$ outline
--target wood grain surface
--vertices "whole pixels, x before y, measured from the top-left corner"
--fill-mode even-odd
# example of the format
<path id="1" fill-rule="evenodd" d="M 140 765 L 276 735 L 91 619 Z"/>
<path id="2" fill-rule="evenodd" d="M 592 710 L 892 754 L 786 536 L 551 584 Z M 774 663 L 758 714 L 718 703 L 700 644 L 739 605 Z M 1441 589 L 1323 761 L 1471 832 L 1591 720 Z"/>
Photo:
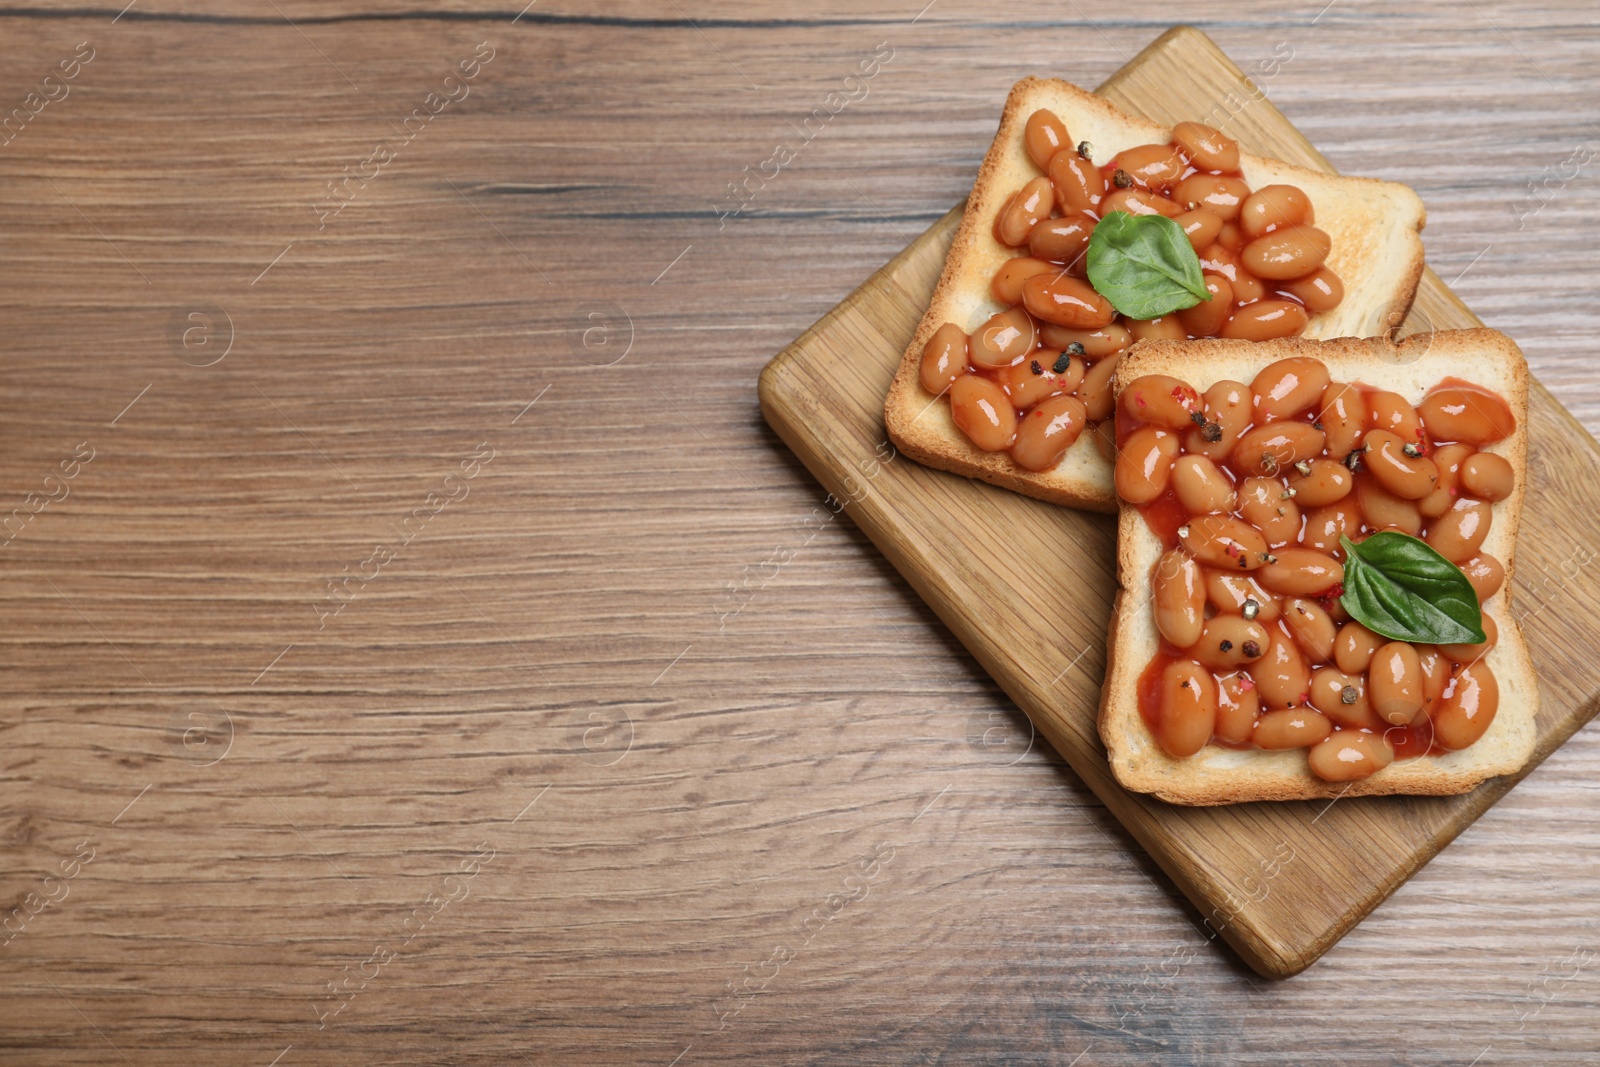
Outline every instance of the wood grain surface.
<path id="1" fill-rule="evenodd" d="M 760 396 L 769 423 L 1072 767 L 1196 905 L 1208 938 L 1226 940 L 1259 975 L 1281 979 L 1301 972 L 1590 718 L 1600 697 L 1600 669 L 1584 636 L 1599 631 L 1600 575 L 1586 546 L 1600 491 L 1583 473 L 1600 464 L 1600 445 L 1535 381 L 1528 402 L 1529 468 L 1565 491 L 1530 493 L 1521 517 L 1522 545 L 1514 560 L 1512 613 L 1542 655 L 1537 754 L 1522 771 L 1458 796 L 1354 800 L 1335 806 L 1344 793 L 1311 803 L 1187 808 L 1127 792 L 1113 780 L 1097 725 L 1115 580 L 1116 523 L 1108 516 L 1071 512 L 976 481 L 935 473 L 897 459 L 884 442 L 883 398 L 932 295 L 960 219 L 952 211 L 770 363 L 762 374 Z M 1328 166 L 1203 32 L 1182 26 L 1160 36 L 1096 91 L 1133 113 L 1170 123 L 1215 114 L 1247 151 L 1324 168 Z M 1416 315 L 1373 326 L 1406 334 L 1480 326 L 1479 320 L 1428 270 L 1419 286 Z"/>
<path id="2" fill-rule="evenodd" d="M 962 198 L 1009 85 L 1027 71 L 1097 85 L 1174 22 L 1198 20 L 1341 171 L 1409 181 L 1429 205 L 1429 261 L 1482 318 L 1520 340 L 1540 377 L 1592 432 L 1600 427 L 1590 308 L 1596 295 L 1596 16 L 1583 5 L 1145 4 L 1124 11 L 1057 5 L 651 2 L 380 5 L 352 0 L 119 1 L 0 6 L 0 289 L 0 487 L 11 501 L 0 578 L 9 624 L 0 633 L 0 900 L 21 911 L 0 935 L 0 1061 L 30 1064 L 639 1063 L 1159 1063 L 1588 1064 L 1600 1043 L 1595 730 L 1583 730 L 1300 978 L 1268 985 L 1207 943 L 1196 914 L 1137 845 L 762 423 L 753 389 L 759 367 Z M 869 80 L 858 74 L 881 40 L 894 51 Z M 444 81 L 490 42 L 470 84 Z"/>

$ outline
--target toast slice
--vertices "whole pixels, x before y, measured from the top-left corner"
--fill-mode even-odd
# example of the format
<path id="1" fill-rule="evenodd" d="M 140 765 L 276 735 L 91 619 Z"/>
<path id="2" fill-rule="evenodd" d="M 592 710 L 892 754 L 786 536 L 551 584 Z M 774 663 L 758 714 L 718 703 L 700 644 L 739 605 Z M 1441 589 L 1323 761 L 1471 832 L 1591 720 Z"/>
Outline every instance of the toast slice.
<path id="1" fill-rule="evenodd" d="M 923 389 L 918 372 L 922 350 L 938 326 L 949 321 L 969 332 L 1002 308 L 990 294 L 990 281 L 1001 264 L 1018 253 L 994 239 L 993 217 L 1015 191 L 1039 173 L 1025 151 L 1022 131 L 1030 113 L 1047 107 L 1064 120 L 1073 142 L 1090 141 L 1097 159 L 1106 159 L 1130 147 L 1169 140 L 1170 128 L 1123 113 L 1107 101 L 1062 80 L 1029 78 L 1018 82 L 1008 96 L 997 134 L 981 166 L 928 311 L 911 339 L 885 401 L 885 422 L 889 437 L 900 451 L 925 465 L 976 478 L 1034 497 L 1073 508 L 1111 513 L 1116 510 L 1111 464 L 1096 446 L 1093 433 L 1083 433 L 1054 468 L 1033 473 L 1017 465 L 1008 454 L 984 451 L 971 444 L 953 422 L 948 403 Z M 1407 186 L 1393 182 L 1333 175 L 1242 153 L 1240 170 L 1253 190 L 1274 183 L 1294 184 L 1310 195 L 1318 226 L 1333 238 L 1327 264 L 1346 284 L 1345 300 L 1333 310 L 1312 317 L 1303 336 L 1316 338 L 1387 335 L 1408 312 L 1424 264 L 1420 232 L 1426 216 L 1420 198 Z"/>
<path id="2" fill-rule="evenodd" d="M 1515 545 L 1526 486 L 1528 371 L 1521 351 L 1509 337 L 1490 329 L 1476 329 L 1416 335 L 1396 345 L 1383 339 L 1318 341 L 1296 338 L 1257 343 L 1223 340 L 1141 342 L 1119 364 L 1112 383 L 1117 393 L 1143 374 L 1171 374 L 1202 390 L 1221 379 L 1250 382 L 1265 365 L 1290 356 L 1310 356 L 1326 363 L 1335 381 L 1363 384 L 1399 393 L 1414 404 L 1445 377 L 1459 378 L 1501 394 L 1517 419 L 1517 429 L 1509 438 L 1481 449 L 1503 456 L 1514 468 L 1517 483 L 1511 495 L 1493 506 L 1491 529 L 1482 549 L 1504 563 L 1505 582 L 1483 607 L 1499 627 L 1499 640 L 1484 659 L 1499 684 L 1500 705 L 1490 728 L 1476 743 L 1458 751 L 1397 761 L 1369 777 L 1345 783 L 1321 781 L 1308 770 L 1305 752 L 1231 748 L 1212 743 L 1186 759 L 1173 759 L 1159 746 L 1140 714 L 1137 692 L 1140 674 L 1160 646 L 1150 596 L 1151 573 L 1164 548 L 1135 506 L 1121 505 L 1118 523 L 1118 589 L 1113 606 L 1099 727 L 1116 778 L 1126 788 L 1178 804 L 1211 805 L 1250 801 L 1390 794 L 1454 794 L 1468 791 L 1488 778 L 1513 773 L 1525 765 L 1534 749 L 1539 690 L 1527 647 L 1510 605 Z"/>

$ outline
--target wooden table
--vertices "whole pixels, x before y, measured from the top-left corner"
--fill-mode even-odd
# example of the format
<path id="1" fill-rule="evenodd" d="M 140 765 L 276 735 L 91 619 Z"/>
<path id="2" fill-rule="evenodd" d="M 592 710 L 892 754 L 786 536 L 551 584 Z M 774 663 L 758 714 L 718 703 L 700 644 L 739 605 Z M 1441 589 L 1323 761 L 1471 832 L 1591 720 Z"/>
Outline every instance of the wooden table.
<path id="1" fill-rule="evenodd" d="M 1590 1064 L 1600 1040 L 1600 833 L 1593 828 L 1600 743 L 1585 729 L 1304 976 L 1267 985 L 1207 941 L 1180 897 L 761 423 L 753 387 L 764 362 L 962 196 L 1012 80 L 1029 71 L 1095 84 L 1193 6 L 958 5 L 647 3 L 384 6 L 347 0 L 118 1 L 1 10 L 0 151 L 0 492 L 5 493 L 0 902 L 13 911 L 0 936 L 0 1061 L 23 1063 L 1071 1063 Z M 1332 6 L 1241 3 L 1205 27 L 1343 171 L 1410 181 L 1430 206 L 1429 262 L 1484 319 L 1519 338 L 1540 376 L 1592 430 L 1600 430 L 1591 307 L 1597 295 L 1597 19 L 1580 5 L 1399 6 L 1338 0 Z"/>

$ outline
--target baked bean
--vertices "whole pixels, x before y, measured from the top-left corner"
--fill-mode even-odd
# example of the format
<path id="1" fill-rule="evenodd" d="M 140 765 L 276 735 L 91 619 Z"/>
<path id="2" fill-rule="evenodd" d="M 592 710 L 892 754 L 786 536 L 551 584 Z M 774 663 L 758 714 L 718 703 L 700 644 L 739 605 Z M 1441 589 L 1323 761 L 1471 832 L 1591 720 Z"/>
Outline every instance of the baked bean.
<path id="1" fill-rule="evenodd" d="M 1096 211 L 1106 190 L 1106 180 L 1100 169 L 1090 160 L 1082 157 L 1075 151 L 1064 150 L 1053 156 L 1048 165 L 1049 178 L 1054 187 L 1061 214 L 1069 217 L 1077 213 Z"/>
<path id="2" fill-rule="evenodd" d="M 1028 248 L 1034 258 L 1060 264 L 1072 264 L 1078 261 L 1087 247 L 1096 224 L 1094 219 L 1084 213 L 1076 213 L 1065 217 L 1042 220 L 1029 235 Z"/>
<path id="3" fill-rule="evenodd" d="M 1312 747 L 1307 755 L 1308 768 L 1317 777 L 1330 782 L 1344 782 L 1368 777 L 1390 765 L 1395 757 L 1393 747 L 1383 734 L 1362 732 L 1358 730 L 1339 730 Z"/>
<path id="4" fill-rule="evenodd" d="M 1041 176 L 1029 181 L 1009 199 L 996 215 L 994 223 L 994 236 L 1000 243 L 1012 247 L 1020 247 L 1026 244 L 1033 228 L 1042 220 L 1049 217 L 1054 203 L 1054 191 L 1049 179 Z"/>
<path id="5" fill-rule="evenodd" d="M 1244 235 L 1252 240 L 1276 229 L 1313 221 L 1310 200 L 1302 190 L 1292 185 L 1275 184 L 1262 187 L 1251 194 L 1241 206 L 1239 224 Z"/>
<path id="6" fill-rule="evenodd" d="M 1468 443 L 1479 446 L 1495 442 L 1510 436 L 1516 429 L 1516 419 L 1502 398 L 1488 391 L 1475 387 L 1445 387 L 1431 390 L 1419 406 L 1419 412 L 1431 436 L 1436 440 Z"/>
<path id="7" fill-rule="evenodd" d="M 1437 646 L 1439 653 L 1452 662 L 1462 664 L 1469 664 L 1481 660 L 1498 642 L 1498 628 L 1492 617 L 1485 612 L 1480 620 L 1487 639 L 1483 642 L 1468 644 L 1442 644 Z"/>
<path id="8" fill-rule="evenodd" d="M 1294 499 L 1287 496 L 1283 484 L 1275 479 L 1262 477 L 1249 477 L 1243 481 L 1238 496 L 1240 517 L 1261 531 L 1270 548 L 1286 545 L 1299 538 L 1301 524 L 1300 511 Z"/>
<path id="9" fill-rule="evenodd" d="M 1361 674 L 1350 674 L 1331 667 L 1323 667 L 1312 673 L 1309 685 L 1309 702 L 1340 728 L 1383 730 L 1388 724 L 1374 713 L 1367 698 L 1365 676 Z M 1344 702 L 1349 690 L 1354 690 L 1352 702 Z"/>
<path id="10" fill-rule="evenodd" d="M 1248 305 L 1262 300 L 1266 294 L 1265 284 L 1257 277 L 1241 266 L 1237 277 L 1233 283 L 1235 301 L 1237 305 Z"/>
<path id="11" fill-rule="evenodd" d="M 1283 421 L 1256 427 L 1243 435 L 1230 454 L 1231 463 L 1244 474 L 1273 476 L 1286 471 L 1298 461 L 1315 457 L 1323 450 L 1325 439 L 1323 432 L 1304 422 Z"/>
<path id="12" fill-rule="evenodd" d="M 1339 669 L 1348 674 L 1363 674 L 1368 668 L 1374 653 L 1388 640 L 1372 632 L 1361 623 L 1352 621 L 1344 624 L 1340 629 L 1335 639 L 1333 660 Z"/>
<path id="13" fill-rule="evenodd" d="M 1445 515 L 1431 521 L 1423 539 L 1440 554 L 1452 562 L 1460 564 L 1476 555 L 1487 537 L 1492 521 L 1491 505 L 1485 502 L 1461 497 Z"/>
<path id="14" fill-rule="evenodd" d="M 1223 672 L 1248 667 L 1265 655 L 1270 644 L 1269 632 L 1261 623 L 1233 615 L 1217 615 L 1204 623 L 1201 635 L 1196 644 L 1185 651 L 1212 671 Z"/>
<path id="15" fill-rule="evenodd" d="M 1326 739 L 1332 731 L 1332 726 L 1328 719 L 1312 708 L 1297 707 L 1291 709 L 1272 711 L 1262 715 L 1252 735 L 1252 740 L 1258 747 L 1268 750 L 1284 750 L 1311 747 Z"/>
<path id="16" fill-rule="evenodd" d="M 1192 247 L 1197 253 L 1215 243 L 1222 226 L 1222 220 L 1215 215 L 1205 210 L 1190 210 L 1174 218 L 1188 238 Z"/>
<path id="17" fill-rule="evenodd" d="M 1196 169 L 1214 171 L 1233 171 L 1238 169 L 1239 159 L 1238 143 L 1214 128 L 1200 123 L 1185 121 L 1173 126 L 1172 140 L 1182 151 Z"/>
<path id="18" fill-rule="evenodd" d="M 1012 403 L 997 383 L 979 375 L 964 375 L 950 387 L 951 414 L 958 428 L 979 448 L 990 451 L 999 451 L 1010 447 L 1015 435 L 1017 419 Z"/>
<path id="19" fill-rule="evenodd" d="M 1213 335 L 1226 321 L 1231 310 L 1233 296 L 1232 285 L 1225 277 L 1215 274 L 1203 274 L 1204 283 L 1211 298 L 1200 302 L 1193 306 L 1176 312 L 1177 320 L 1190 337 L 1204 337 Z"/>
<path id="20" fill-rule="evenodd" d="M 1218 335 L 1223 337 L 1259 341 L 1299 335 L 1306 328 L 1308 317 L 1304 308 L 1297 303 L 1285 300 L 1258 299 L 1253 303 L 1236 309 Z M 1235 283 L 1235 296 L 1239 299 L 1246 299 L 1240 291 L 1242 279 Z"/>
<path id="21" fill-rule="evenodd" d="M 996 272 L 991 281 L 991 292 L 998 302 L 1010 306 L 1020 304 L 1022 300 L 1022 286 L 1026 279 L 1041 274 L 1052 274 L 1060 272 L 1060 266 L 1042 259 L 1025 256 L 1009 258 Z"/>
<path id="22" fill-rule="evenodd" d="M 1275 561 L 1267 562 L 1257 576 L 1258 581 L 1270 591 L 1293 596 L 1307 596 L 1320 594 L 1339 584 L 1343 577 L 1343 565 L 1331 555 L 1306 548 L 1281 548 L 1274 551 Z"/>
<path id="23" fill-rule="evenodd" d="M 1503 565 L 1494 557 L 1486 553 L 1480 553 L 1458 564 L 1476 592 L 1480 605 L 1486 602 L 1498 592 L 1504 581 L 1505 573 Z"/>
<path id="24" fill-rule="evenodd" d="M 1121 357 L 1119 353 L 1100 359 L 1089 367 L 1077 394 L 1085 403 L 1090 421 L 1097 422 L 1109 419 L 1113 411 L 1114 398 L 1111 388 L 1112 375 Z"/>
<path id="25" fill-rule="evenodd" d="M 1037 275 L 1026 280 L 1023 285 L 1023 302 L 1028 311 L 1042 320 L 1071 328 L 1093 330 L 1110 325 L 1117 315 L 1115 308 L 1086 281 L 1064 274 Z"/>
<path id="26" fill-rule="evenodd" d="M 1334 504 L 1313 509 L 1306 513 L 1301 542 L 1303 547 L 1330 554 L 1340 550 L 1340 538 L 1358 531 L 1361 519 L 1357 511 L 1348 498 Z"/>
<path id="27" fill-rule="evenodd" d="M 1405 442 L 1397 435 L 1387 430 L 1371 429 L 1364 437 L 1365 452 L 1362 458 L 1364 465 L 1384 488 L 1394 495 L 1409 500 L 1420 500 L 1432 492 L 1438 481 L 1438 472 L 1433 461 L 1424 456 L 1407 456 L 1404 451 Z"/>
<path id="28" fill-rule="evenodd" d="M 1254 682 L 1247 674 L 1233 673 L 1221 678 L 1218 687 L 1218 707 L 1214 730 L 1217 739 L 1235 744 L 1241 744 L 1249 740 L 1259 714 L 1259 696 Z"/>
<path id="29" fill-rule="evenodd" d="M 1020 357 L 1035 348 L 1037 329 L 1029 315 L 1022 308 L 1011 308 L 993 316 L 982 324 L 970 337 L 968 347 L 971 363 L 986 369 L 995 370 L 1008 366 Z"/>
<path id="30" fill-rule="evenodd" d="M 1309 312 L 1317 314 L 1331 310 L 1343 302 L 1344 286 L 1337 274 L 1324 265 L 1304 276 L 1287 282 L 1280 288 L 1305 304 Z"/>
<path id="31" fill-rule="evenodd" d="M 1499 693 L 1497 681 L 1486 663 L 1480 661 L 1459 670 L 1433 715 L 1436 743 L 1447 750 L 1458 750 L 1469 746 L 1481 738 L 1493 721 L 1498 707 Z"/>
<path id="32" fill-rule="evenodd" d="M 1431 716 L 1450 681 L 1451 664 L 1434 645 L 1416 645 L 1423 678 L 1424 703 L 1423 715 Z"/>
<path id="33" fill-rule="evenodd" d="M 1222 235 L 1220 232 L 1218 242 L 1201 252 L 1198 256 L 1203 272 L 1220 274 L 1236 283 L 1244 272 L 1235 252 L 1224 246 L 1222 242 Z M 1224 224 L 1224 232 L 1230 224 Z"/>
<path id="34" fill-rule="evenodd" d="M 1176 148 L 1169 144 L 1145 144 L 1120 152 L 1112 162 L 1112 168 L 1122 170 L 1138 186 L 1163 192 L 1177 182 L 1185 169 L 1183 159 Z"/>
<path id="35" fill-rule="evenodd" d="M 1113 465 L 1117 451 L 1115 439 L 1115 429 L 1114 420 L 1110 418 L 1105 418 L 1098 422 L 1091 421 L 1094 443 L 1103 460 L 1109 465 Z"/>
<path id="36" fill-rule="evenodd" d="M 1086 373 L 1087 364 L 1083 358 L 1075 355 L 1067 356 L 1067 369 L 1058 373 L 1054 368 L 1060 363 L 1063 353 L 1051 348 L 1040 348 L 1033 356 L 1045 370 L 1045 376 L 1054 378 L 1061 392 L 1071 393 L 1076 391 Z"/>
<path id="37" fill-rule="evenodd" d="M 1304 659 L 1291 639 L 1282 631 L 1281 623 L 1271 629 L 1272 638 L 1267 654 L 1251 668 L 1251 674 L 1258 687 L 1261 700 L 1266 707 L 1285 708 L 1300 704 L 1309 696 L 1310 671 Z"/>
<path id="38" fill-rule="evenodd" d="M 1204 455 L 1219 462 L 1226 458 L 1237 441 L 1239 435 L 1252 419 L 1253 397 L 1248 387 L 1236 381 L 1221 380 L 1212 384 L 1203 395 L 1203 412 L 1207 423 L 1186 430 L 1184 445 L 1185 451 Z M 1208 434 L 1216 439 L 1208 439 Z"/>
<path id="39" fill-rule="evenodd" d="M 1369 421 L 1370 428 L 1386 430 L 1400 437 L 1403 442 L 1420 443 L 1423 439 L 1420 420 L 1415 408 L 1400 394 L 1390 391 L 1377 390 L 1370 393 L 1367 398 Z"/>
<path id="40" fill-rule="evenodd" d="M 1331 239 L 1327 233 L 1313 226 L 1289 226 L 1252 240 L 1241 250 L 1240 257 L 1245 267 L 1259 278 L 1284 281 L 1302 277 L 1322 266 L 1331 250 Z"/>
<path id="41" fill-rule="evenodd" d="M 1012 458 L 1025 469 L 1039 471 L 1053 468 L 1082 433 L 1088 422 L 1084 404 L 1077 397 L 1060 394 L 1040 402 L 1018 421 L 1015 441 L 1011 449 Z"/>
<path id="42" fill-rule="evenodd" d="M 1326 447 L 1332 459 L 1341 460 L 1361 441 L 1366 431 L 1367 407 L 1365 400 L 1353 385 L 1335 382 L 1328 385 L 1323 394 L 1317 420 L 1322 426 L 1326 435 Z"/>
<path id="43" fill-rule="evenodd" d="M 1364 471 L 1356 475 L 1353 496 L 1369 531 L 1394 529 L 1412 536 L 1420 534 L 1422 527 L 1422 518 L 1415 502 L 1391 494 L 1369 473 Z"/>
<path id="44" fill-rule="evenodd" d="M 1152 572 L 1152 599 L 1156 625 L 1160 635 L 1175 647 L 1187 648 L 1199 641 L 1204 622 L 1205 588 L 1201 566 L 1180 549 L 1172 549 L 1163 554 Z"/>
<path id="45" fill-rule="evenodd" d="M 1207 601 L 1213 605 L 1219 613 L 1243 614 L 1247 602 L 1254 600 L 1257 620 L 1268 625 L 1281 617 L 1277 599 L 1269 594 L 1247 574 L 1220 568 L 1206 567 L 1203 572 Z"/>
<path id="46" fill-rule="evenodd" d="M 1417 651 L 1411 644 L 1401 641 L 1390 641 L 1375 650 L 1367 671 L 1369 699 L 1375 712 L 1386 721 L 1394 725 L 1407 725 L 1422 708 L 1424 699 L 1423 676 Z"/>
<path id="47" fill-rule="evenodd" d="M 1163 749 L 1174 758 L 1183 758 L 1194 754 L 1204 747 L 1211 738 L 1215 724 L 1217 705 L 1216 682 L 1210 671 L 1189 660 L 1180 660 L 1168 665 L 1163 671 L 1160 688 L 1157 739 Z"/>
<path id="48" fill-rule="evenodd" d="M 1200 174 L 1194 174 L 1180 182 L 1171 194 L 1171 198 L 1188 210 L 1203 210 L 1222 221 L 1231 220 L 1237 217 L 1241 204 L 1250 194 L 1249 186 L 1241 179 Z"/>
<path id="49" fill-rule="evenodd" d="M 1432 491 L 1418 502 L 1419 510 L 1424 517 L 1435 518 L 1447 512 L 1457 499 L 1461 465 L 1467 458 L 1476 453 L 1472 446 L 1464 444 L 1449 444 L 1437 448 L 1431 456 L 1438 474 L 1438 481 Z"/>
<path id="50" fill-rule="evenodd" d="M 969 365 L 967 350 L 967 336 L 959 327 L 951 323 L 945 323 L 940 326 L 925 345 L 920 366 L 919 379 L 924 389 L 930 393 L 941 394 L 957 379 L 967 372 Z"/>
<path id="51" fill-rule="evenodd" d="M 1246 243 L 1244 236 L 1238 225 L 1236 220 L 1228 220 L 1224 225 L 1218 236 L 1218 245 L 1233 255 L 1237 260 L 1237 255 Z"/>
<path id="52" fill-rule="evenodd" d="M 1250 525 L 1232 517 L 1219 515 L 1204 515 L 1192 518 L 1177 531 L 1183 546 L 1203 564 L 1239 571 L 1252 571 L 1262 566 L 1267 552 L 1267 545 L 1260 532 Z M 1128 451 L 1125 445 L 1123 455 Z"/>
<path id="53" fill-rule="evenodd" d="M 1131 188 L 1116 190 L 1101 199 L 1100 212 L 1102 218 L 1114 212 L 1121 211 L 1135 216 L 1140 215 L 1158 214 L 1170 218 L 1175 218 L 1184 213 L 1184 208 L 1177 203 L 1154 192 Z"/>
<path id="54" fill-rule="evenodd" d="M 1041 171 L 1045 170 L 1055 154 L 1071 145 L 1070 136 L 1064 122 L 1054 113 L 1047 109 L 1039 109 L 1032 113 L 1025 122 L 1023 137 L 1025 149 L 1029 157 Z"/>
<path id="55" fill-rule="evenodd" d="M 1314 601 L 1300 598 L 1289 598 L 1283 605 L 1284 619 L 1299 646 L 1311 662 L 1332 662 L 1338 628 L 1326 610 Z"/>
<path id="56" fill-rule="evenodd" d="M 1086 374 L 1087 364 L 1083 358 L 1075 355 L 1067 356 L 1067 370 L 1058 372 L 1053 369 L 1060 364 L 1063 354 L 1053 349 L 1043 348 L 1037 353 L 1043 367 L 1047 365 L 1042 361 L 1049 360 L 1046 374 L 1054 376 L 1062 392 L 1075 393 Z"/>
<path id="57" fill-rule="evenodd" d="M 1515 485 L 1515 474 L 1511 463 L 1499 455 L 1479 451 L 1463 462 L 1460 471 L 1460 486 L 1464 491 L 1481 500 L 1492 501 L 1503 500 L 1511 494 Z"/>
<path id="58" fill-rule="evenodd" d="M 1211 460 L 1202 455 L 1185 454 L 1174 463 L 1171 482 L 1178 499 L 1190 514 L 1200 514 L 1232 511 L 1236 495 L 1233 485 Z"/>
<path id="59" fill-rule="evenodd" d="M 1049 350 L 1036 350 L 1017 362 L 995 373 L 993 377 L 1005 389 L 1013 406 L 1019 413 L 1054 395 L 1071 392 L 1078 382 L 1072 380 L 1070 363 L 1067 374 L 1058 376 L 1051 369 L 1057 354 Z M 1035 375 L 1033 368 L 1037 366 L 1041 372 Z"/>
<path id="60" fill-rule="evenodd" d="M 1295 416 L 1315 404 L 1330 385 L 1328 368 L 1319 360 L 1306 357 L 1291 357 L 1274 361 L 1260 371 L 1250 385 L 1255 398 L 1255 413 L 1262 422 Z"/>
<path id="61" fill-rule="evenodd" d="M 1294 490 L 1296 503 L 1306 507 L 1319 507 L 1336 502 L 1349 494 L 1353 485 L 1353 475 L 1342 463 L 1329 459 L 1315 459 L 1308 461 L 1309 473 L 1303 474 L 1296 470 L 1288 477 L 1288 487 Z"/>
<path id="62" fill-rule="evenodd" d="M 1136 504 L 1147 503 L 1162 495 L 1167 489 L 1173 462 L 1180 449 L 1180 440 L 1174 433 L 1156 426 L 1144 426 L 1134 431 L 1124 443 L 1115 463 L 1114 480 L 1117 493 L 1125 501 Z"/>
<path id="63" fill-rule="evenodd" d="M 1136 340 L 1185 340 L 1188 334 L 1174 314 L 1147 320 L 1125 319 L 1125 323 Z"/>
<path id="64" fill-rule="evenodd" d="M 1085 356 L 1090 359 L 1100 359 L 1120 352 L 1134 343 L 1132 336 L 1119 322 L 1094 330 L 1074 329 L 1044 322 L 1040 327 L 1040 337 L 1045 345 L 1064 350 L 1076 343 L 1083 346 Z"/>

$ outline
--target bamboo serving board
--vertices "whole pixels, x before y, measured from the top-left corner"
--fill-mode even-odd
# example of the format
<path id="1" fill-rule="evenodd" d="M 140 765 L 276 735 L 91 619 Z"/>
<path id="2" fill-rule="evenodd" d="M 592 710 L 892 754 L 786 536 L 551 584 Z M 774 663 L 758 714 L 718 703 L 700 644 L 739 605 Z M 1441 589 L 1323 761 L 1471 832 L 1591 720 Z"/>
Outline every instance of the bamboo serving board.
<path id="1" fill-rule="evenodd" d="M 1184 808 L 1125 791 L 1113 780 L 1095 727 L 1114 578 L 1114 519 L 1067 510 L 901 460 L 887 462 L 881 410 L 888 384 L 936 283 L 962 210 L 956 207 L 771 362 L 760 377 L 760 399 L 768 422 L 1076 771 L 1198 908 L 1208 935 L 1226 940 L 1254 970 L 1270 978 L 1286 978 L 1307 967 L 1516 783 L 1516 779 L 1495 779 L 1469 794 L 1443 798 L 1402 797 Z M 1533 768 L 1595 714 L 1600 661 L 1590 650 L 1600 627 L 1600 571 L 1587 544 L 1600 505 L 1600 483 L 1579 475 L 1600 466 L 1600 445 L 1535 381 L 1530 396 L 1530 482 L 1519 543 L 1511 609 L 1522 621 L 1541 679 L 1542 703 Z M 1161 37 L 1097 90 L 1121 108 L 1165 124 L 1222 112 L 1232 115 L 1228 130 L 1247 150 L 1324 170 L 1333 169 L 1203 33 L 1181 26 Z M 1482 325 L 1431 271 L 1426 272 L 1404 333 Z"/>

